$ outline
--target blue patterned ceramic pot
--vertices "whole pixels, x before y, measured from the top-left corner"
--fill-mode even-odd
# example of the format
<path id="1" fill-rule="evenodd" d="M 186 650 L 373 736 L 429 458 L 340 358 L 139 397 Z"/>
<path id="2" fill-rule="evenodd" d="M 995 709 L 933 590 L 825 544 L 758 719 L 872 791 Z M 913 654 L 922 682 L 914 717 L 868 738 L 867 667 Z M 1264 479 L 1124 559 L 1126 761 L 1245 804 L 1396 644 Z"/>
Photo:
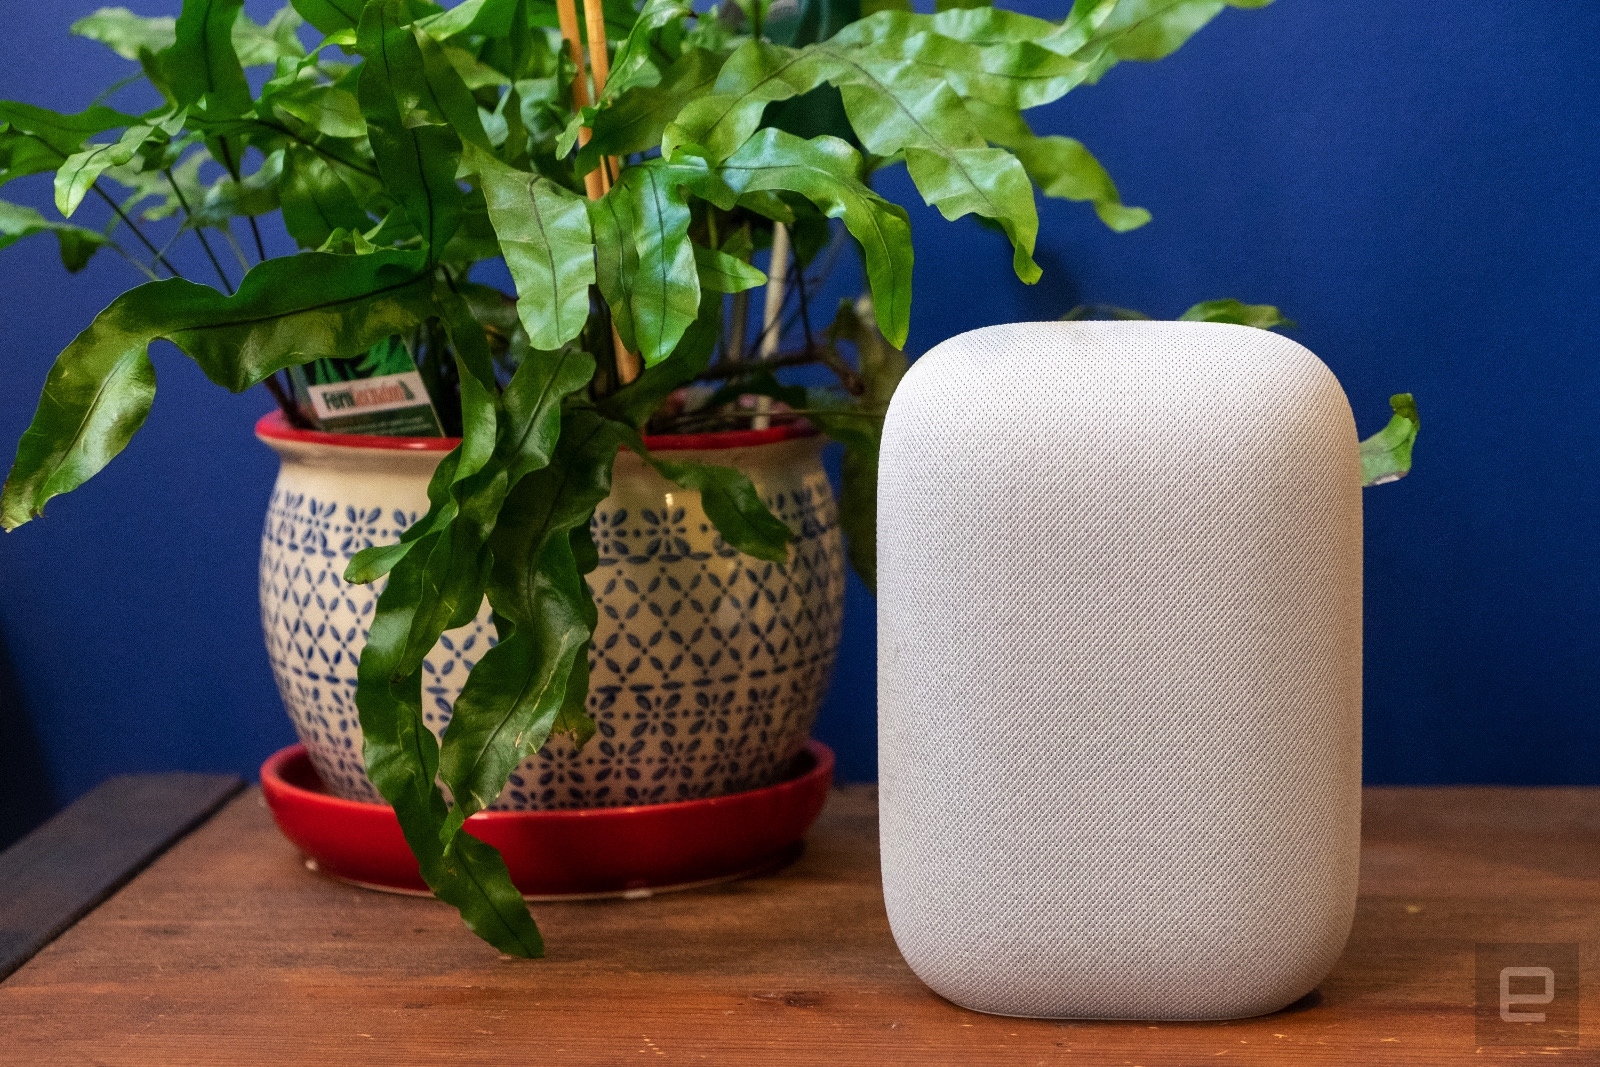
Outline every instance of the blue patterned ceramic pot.
<path id="1" fill-rule="evenodd" d="M 697 493 L 680 490 L 626 451 L 618 455 L 611 494 L 596 511 L 592 526 L 601 565 L 588 579 L 600 614 L 590 654 L 590 707 L 599 731 L 580 753 L 560 738 L 520 765 L 495 807 L 525 810 L 649 804 L 705 797 L 762 787 L 780 779 L 805 745 L 830 675 L 839 642 L 844 592 L 843 553 L 834 498 L 820 462 L 822 439 L 797 426 L 773 430 L 650 439 L 651 448 L 745 470 L 771 509 L 797 533 L 788 564 L 773 564 L 736 553 L 721 540 L 704 515 Z M 427 479 L 452 443 L 441 439 L 360 437 L 293 430 L 276 413 L 261 420 L 256 432 L 282 459 L 264 527 L 260 571 L 262 617 L 269 656 L 285 706 L 326 785 L 342 798 L 382 803 L 363 770 L 361 734 L 354 700 L 357 662 L 377 600 L 374 587 L 350 586 L 341 577 L 353 553 L 392 540 L 425 511 Z M 446 633 L 423 666 L 428 724 L 442 734 L 468 669 L 495 639 L 487 605 L 472 625 Z"/>

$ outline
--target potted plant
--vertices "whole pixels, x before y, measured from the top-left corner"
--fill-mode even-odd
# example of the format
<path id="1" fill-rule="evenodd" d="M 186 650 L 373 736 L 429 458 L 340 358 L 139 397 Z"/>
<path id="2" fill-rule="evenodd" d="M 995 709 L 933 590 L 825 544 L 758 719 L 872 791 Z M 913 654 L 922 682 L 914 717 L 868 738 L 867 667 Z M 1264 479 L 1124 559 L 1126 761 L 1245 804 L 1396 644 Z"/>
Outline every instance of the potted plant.
<path id="1" fill-rule="evenodd" d="M 445 9 L 423 0 L 298 0 L 263 27 L 242 16 L 242 0 L 185 0 L 175 21 L 106 9 L 75 27 L 134 61 L 161 101 L 135 115 L 97 103 L 77 115 L 0 102 L 0 179 L 51 171 L 63 217 L 91 195 L 107 201 L 140 247 L 12 205 L 0 209 L 6 240 L 54 232 L 70 270 L 104 247 L 124 254 L 151 279 L 116 299 L 57 359 L 0 498 L 0 523 L 13 530 L 105 466 L 139 428 L 154 398 L 150 343 L 169 340 L 226 389 L 271 388 L 281 420 L 261 429 L 287 457 L 264 552 L 264 607 L 272 640 L 271 575 L 317 553 L 326 596 L 350 601 L 319 624 L 358 665 L 354 689 L 366 777 L 395 810 L 427 882 L 481 936 L 509 954 L 539 955 L 541 939 L 497 852 L 461 829 L 556 737 L 572 752 L 595 732 L 595 694 L 608 686 L 598 569 L 636 556 L 623 485 L 672 483 L 697 511 L 649 516 L 657 538 L 699 554 L 782 572 L 786 588 L 836 581 L 841 528 L 851 561 L 871 585 L 877 424 L 905 364 L 913 255 L 906 212 L 871 189 L 873 171 L 904 164 L 920 194 L 950 220 L 972 215 L 1008 236 L 1018 277 L 1037 281 L 1035 192 L 1089 202 L 1112 229 L 1140 226 L 1148 214 L 1122 204 L 1108 175 L 1076 140 L 1033 133 L 1021 113 L 1096 79 L 1121 59 L 1155 60 L 1176 48 L 1220 9 L 1212 0 L 1080 0 L 1060 22 L 977 5 L 916 14 L 904 0 L 738 0 L 698 14 L 684 0 L 586 0 L 582 22 L 571 0 L 468 0 Z M 391 360 L 403 345 L 449 439 L 364 449 L 316 437 L 304 427 L 305 382 L 286 375 L 318 360 Z M 838 237 L 836 219 L 860 253 L 871 294 L 843 305 L 826 329 L 810 317 L 815 267 Z M 139 223 L 175 216 L 203 247 L 222 289 L 185 280 Z M 300 251 L 270 258 L 256 231 L 252 263 L 232 229 L 276 210 Z M 806 427 L 819 429 L 847 450 L 837 523 Z M 463 627 L 479 641 L 446 685 L 435 647 Z M 837 642 L 837 598 L 811 600 L 814 641 Z M 834 371 L 836 388 L 800 388 L 777 375 L 803 363 Z M 504 261 L 516 288 L 514 299 L 472 279 L 481 261 Z M 789 294 L 806 337 L 799 351 L 775 352 Z M 750 344 L 750 291 L 765 284 L 771 312 Z M 359 468 L 339 491 L 305 488 L 338 466 Z M 336 493 L 389 479 L 392 494 L 355 502 Z M 1259 317 L 1271 311 L 1224 302 L 1198 315 Z M 805 737 L 805 697 L 778 749 Z M 348 588 L 383 583 L 369 615 Z M 1385 446 L 1391 467 L 1410 440 L 1404 423 Z M 236 286 L 222 262 L 231 248 L 245 270 Z M 294 671 L 278 670 L 288 704 L 296 706 Z M 299 39 L 303 20 L 323 36 L 310 50 Z M 824 676 L 832 647 L 807 652 Z M 751 264 L 769 248 L 772 280 Z"/>

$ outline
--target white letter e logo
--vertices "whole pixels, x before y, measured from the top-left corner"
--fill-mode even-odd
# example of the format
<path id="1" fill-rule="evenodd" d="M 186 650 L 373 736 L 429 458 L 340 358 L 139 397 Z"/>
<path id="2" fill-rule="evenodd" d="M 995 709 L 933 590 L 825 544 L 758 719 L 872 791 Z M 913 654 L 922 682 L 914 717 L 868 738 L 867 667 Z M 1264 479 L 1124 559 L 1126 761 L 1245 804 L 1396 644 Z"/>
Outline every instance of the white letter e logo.
<path id="1" fill-rule="evenodd" d="M 1507 1022 L 1523 1022 L 1542 1023 L 1546 1021 L 1546 1014 L 1542 1012 L 1516 1012 L 1509 1010 L 1513 1005 L 1536 1004 L 1547 1004 L 1554 1000 L 1555 992 L 1555 976 L 1553 970 L 1547 967 L 1506 967 L 1501 969 L 1499 978 L 1500 1002 L 1500 1018 Z M 1540 993 L 1513 994 L 1509 988 L 1513 977 L 1540 978 L 1544 981 L 1544 991 Z"/>

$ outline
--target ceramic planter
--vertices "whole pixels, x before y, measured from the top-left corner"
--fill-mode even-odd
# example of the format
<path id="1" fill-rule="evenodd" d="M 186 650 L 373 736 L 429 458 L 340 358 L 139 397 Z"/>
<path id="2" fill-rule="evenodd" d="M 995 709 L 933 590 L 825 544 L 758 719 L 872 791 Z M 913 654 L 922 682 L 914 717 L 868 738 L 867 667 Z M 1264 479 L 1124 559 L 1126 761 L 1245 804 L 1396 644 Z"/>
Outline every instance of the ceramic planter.
<path id="1" fill-rule="evenodd" d="M 618 454 L 611 495 L 596 510 L 592 527 L 601 565 L 588 579 L 600 614 L 590 654 L 590 708 L 599 730 L 582 752 L 558 738 L 520 766 L 494 808 L 504 810 L 623 806 L 687 800 L 759 788 L 781 779 L 804 748 L 837 653 L 844 595 L 843 553 L 835 503 L 819 458 L 823 440 L 798 426 L 770 430 L 650 439 L 651 449 L 741 469 L 796 535 L 787 564 L 774 564 L 741 555 L 724 544 L 704 515 L 697 495 L 668 483 L 629 452 Z M 257 434 L 282 460 L 263 531 L 260 580 L 263 629 L 277 684 L 295 727 L 326 787 L 344 799 L 383 803 L 364 773 L 355 696 L 357 659 L 376 605 L 377 588 L 348 585 L 341 577 L 351 556 L 369 545 L 391 541 L 426 511 L 426 481 L 454 442 L 441 439 L 360 437 L 293 430 L 275 412 L 258 422 Z M 495 638 L 487 604 L 472 625 L 446 633 L 424 664 L 425 713 L 430 727 L 441 734 L 468 670 Z"/>

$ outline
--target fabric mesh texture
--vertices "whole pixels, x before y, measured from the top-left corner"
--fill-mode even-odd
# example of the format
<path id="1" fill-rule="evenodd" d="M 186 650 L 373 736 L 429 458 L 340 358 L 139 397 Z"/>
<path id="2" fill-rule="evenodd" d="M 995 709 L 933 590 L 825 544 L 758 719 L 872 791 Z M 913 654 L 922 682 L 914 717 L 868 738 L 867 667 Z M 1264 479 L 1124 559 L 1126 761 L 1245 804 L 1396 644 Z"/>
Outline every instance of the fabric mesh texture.
<path id="1" fill-rule="evenodd" d="M 885 424 L 880 465 L 878 528 L 881 848 L 885 899 L 895 939 L 916 974 L 947 999 L 987 1013 L 1055 1017 L 1167 1019 L 1235 1018 L 1276 1010 L 1311 991 L 1342 952 L 1354 912 L 1360 826 L 1361 496 L 1357 434 L 1345 396 L 1331 372 L 1303 346 L 1268 332 L 1214 323 L 1027 323 L 983 329 L 947 341 L 916 362 L 894 397 Z"/>

